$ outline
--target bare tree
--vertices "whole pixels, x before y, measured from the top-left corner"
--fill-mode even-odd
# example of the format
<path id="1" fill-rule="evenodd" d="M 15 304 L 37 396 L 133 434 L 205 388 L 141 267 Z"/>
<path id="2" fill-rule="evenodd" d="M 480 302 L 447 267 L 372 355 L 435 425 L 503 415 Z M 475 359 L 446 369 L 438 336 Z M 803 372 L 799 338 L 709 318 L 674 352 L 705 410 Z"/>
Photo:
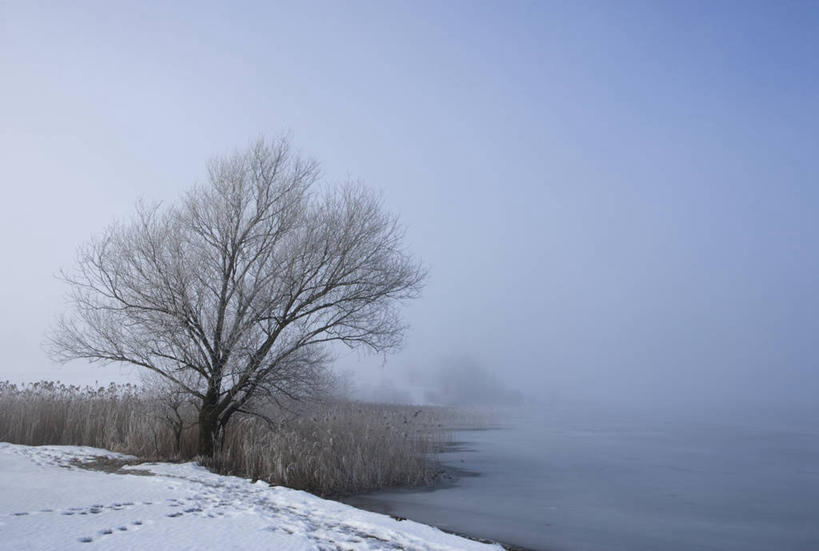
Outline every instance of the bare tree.
<path id="1" fill-rule="evenodd" d="M 70 289 L 71 311 L 60 319 L 49 339 L 52 356 L 61 362 L 76 359 L 134 364 L 159 374 L 192 396 L 199 406 L 199 455 L 212 456 L 227 423 L 236 412 L 252 412 L 254 401 L 279 397 L 297 398 L 319 381 L 329 358 L 328 343 L 337 342 L 385 353 L 400 346 L 404 329 L 398 310 L 403 300 L 418 297 L 425 275 L 424 267 L 404 250 L 402 229 L 395 218 L 385 212 L 378 197 L 357 184 L 319 192 L 314 189 L 319 167 L 292 154 L 286 139 L 273 143 L 259 141 L 247 151 L 214 161 L 209 167 L 207 183 L 192 189 L 177 206 L 139 206 L 133 221 L 113 225 L 79 251 L 76 269 L 62 274 Z"/>

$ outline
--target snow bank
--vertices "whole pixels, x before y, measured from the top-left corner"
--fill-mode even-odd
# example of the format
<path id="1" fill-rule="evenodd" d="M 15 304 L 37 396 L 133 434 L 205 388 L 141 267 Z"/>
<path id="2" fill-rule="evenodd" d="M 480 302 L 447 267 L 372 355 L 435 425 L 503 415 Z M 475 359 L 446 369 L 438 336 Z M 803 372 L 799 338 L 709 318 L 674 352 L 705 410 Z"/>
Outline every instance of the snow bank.
<path id="1" fill-rule="evenodd" d="M 50 446 L 32 447 L 0 443 L 0 548 L 17 550 L 87 549 L 141 549 L 206 550 L 257 549 L 291 551 L 324 550 L 426 550 L 432 551 L 479 550 L 501 550 L 499 546 L 487 545 L 444 533 L 435 528 L 410 521 L 401 521 L 316 497 L 308 493 L 239 478 L 216 475 L 193 463 L 179 464 L 151 463 L 122 468 L 115 474 L 81 468 L 77 464 L 103 457 L 109 460 L 128 460 L 134 458 L 100 449 L 70 446 Z"/>

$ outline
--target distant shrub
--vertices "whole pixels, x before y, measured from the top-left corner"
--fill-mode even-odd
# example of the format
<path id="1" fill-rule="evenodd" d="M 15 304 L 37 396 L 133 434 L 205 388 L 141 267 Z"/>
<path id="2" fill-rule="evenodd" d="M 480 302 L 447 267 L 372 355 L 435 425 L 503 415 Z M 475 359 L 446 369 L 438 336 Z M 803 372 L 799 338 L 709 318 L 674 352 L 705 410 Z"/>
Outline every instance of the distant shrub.
<path id="1" fill-rule="evenodd" d="M 446 426 L 463 423 L 463 413 L 447 408 L 372 404 L 341 400 L 325 400 L 320 402 L 292 403 L 280 408 L 268 408 L 262 417 L 245 415 L 235 417 L 226 428 L 222 447 L 206 465 L 219 473 L 248 477 L 324 495 L 340 495 L 364 492 L 381 488 L 430 484 L 438 472 L 437 452 L 446 437 Z M 0 381 L 0 440 L 27 445 L 87 445 L 135 455 L 146 460 L 185 460 L 194 458 L 197 442 L 196 411 L 193 405 L 170 400 L 165 396 L 152 394 L 134 385 L 112 385 L 96 389 L 44 382 L 20 386 Z"/>

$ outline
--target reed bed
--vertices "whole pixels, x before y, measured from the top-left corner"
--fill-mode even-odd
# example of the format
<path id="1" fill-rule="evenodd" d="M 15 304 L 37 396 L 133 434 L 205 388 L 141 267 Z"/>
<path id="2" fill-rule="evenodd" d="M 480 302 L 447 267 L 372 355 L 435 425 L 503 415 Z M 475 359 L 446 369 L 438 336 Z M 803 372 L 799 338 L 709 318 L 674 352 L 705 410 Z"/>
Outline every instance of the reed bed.
<path id="1" fill-rule="evenodd" d="M 146 395 L 133 385 L 112 385 L 95 389 L 51 382 L 41 382 L 20 386 L 0 381 L 0 440 L 14 443 L 30 445 L 81 445 L 98 447 L 131 454 L 148 459 L 166 459 L 179 457 L 171 428 L 164 421 L 164 413 L 160 400 Z"/>
<path id="2" fill-rule="evenodd" d="M 447 439 L 448 419 L 461 420 L 456 409 L 363 403 L 346 400 L 326 399 L 307 403 L 290 403 L 287 407 L 265 408 L 263 416 L 236 416 L 226 428 L 223 445 L 212 458 L 196 458 L 216 472 L 252 478 L 328 496 L 346 495 L 390 487 L 405 487 L 431 484 L 439 471 L 437 452 Z M 146 460 L 187 460 L 195 458 L 197 436 L 195 407 L 188 403 L 170 400 L 133 385 L 112 385 L 98 389 L 43 382 L 20 386 L 0 381 L 0 441 L 31 445 L 87 445 L 135 455 Z"/>

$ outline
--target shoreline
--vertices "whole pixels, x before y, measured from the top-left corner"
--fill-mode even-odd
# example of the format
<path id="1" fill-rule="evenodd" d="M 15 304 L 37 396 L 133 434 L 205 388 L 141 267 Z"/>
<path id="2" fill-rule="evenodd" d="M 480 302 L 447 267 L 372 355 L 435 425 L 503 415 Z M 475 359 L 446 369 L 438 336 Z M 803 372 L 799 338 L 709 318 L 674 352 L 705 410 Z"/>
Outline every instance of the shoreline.
<path id="1" fill-rule="evenodd" d="M 336 501 L 366 511 L 386 515 L 398 521 L 409 520 L 435 527 L 443 532 L 481 543 L 494 544 L 498 545 L 507 551 L 550 551 L 546 549 L 538 549 L 495 539 L 476 535 L 455 529 L 447 528 L 433 521 L 396 515 L 390 505 L 382 502 L 368 501 L 368 498 L 386 493 L 429 493 L 439 491 L 444 491 L 457 485 L 457 481 L 449 482 L 443 487 L 427 487 L 407 489 L 387 490 L 381 490 L 360 495 L 343 498 L 335 498 Z M 479 472 L 469 476 L 480 476 Z"/>
<path id="2" fill-rule="evenodd" d="M 384 489 L 357 495 L 336 498 L 339 502 L 368 511 L 388 515 L 397 520 L 411 520 L 432 526 L 444 532 L 481 543 L 496 544 L 508 551 L 548 551 L 496 539 L 486 536 L 480 536 L 464 531 L 443 526 L 434 520 L 414 518 L 411 512 L 406 517 L 395 509 L 397 503 L 379 500 L 380 496 L 391 495 L 395 496 L 424 494 L 449 490 L 458 487 L 463 479 L 482 477 L 481 472 L 445 459 L 439 456 L 440 470 L 431 486 Z M 451 439 L 441 445 L 438 454 L 465 453 L 479 452 L 468 440 Z M 502 429 L 500 426 L 489 428 L 454 428 L 451 432 L 483 432 Z"/>

